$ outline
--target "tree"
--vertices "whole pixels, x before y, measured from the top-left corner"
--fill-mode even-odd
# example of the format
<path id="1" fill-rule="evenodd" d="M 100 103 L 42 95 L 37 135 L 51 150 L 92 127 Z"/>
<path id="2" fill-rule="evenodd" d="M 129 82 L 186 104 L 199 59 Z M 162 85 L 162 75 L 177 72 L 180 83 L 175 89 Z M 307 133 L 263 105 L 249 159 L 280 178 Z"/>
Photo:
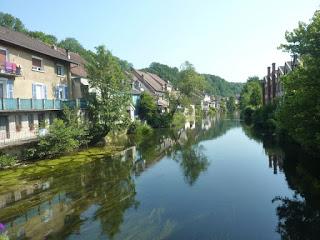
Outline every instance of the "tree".
<path id="1" fill-rule="evenodd" d="M 97 93 L 96 96 L 91 96 L 89 99 L 89 107 L 91 119 L 91 130 L 94 135 L 94 141 L 96 141 L 102 137 L 106 136 L 110 131 L 119 130 L 128 124 L 129 120 L 129 117 L 127 113 L 127 108 L 130 104 L 130 86 L 125 75 L 121 69 L 120 65 L 116 58 L 103 46 L 96 47 L 96 52 L 91 52 L 86 67 L 91 86 L 96 89 Z"/>
<path id="2" fill-rule="evenodd" d="M 86 54 L 86 50 L 85 49 L 79 42 L 79 41 L 74 38 L 69 37 L 62 40 L 60 41 L 58 45 L 61 48 L 68 49 L 70 51 L 77 53 L 81 55 Z"/>
<path id="3" fill-rule="evenodd" d="M 310 23 L 309 24 L 299 23 L 299 26 L 291 32 L 286 32 L 286 37 L 287 43 L 282 45 L 281 48 L 295 55 L 298 55 L 302 63 L 289 74 L 282 78 L 282 82 L 285 90 L 284 96 L 279 106 L 277 115 L 281 127 L 287 131 L 289 135 L 306 148 L 310 149 L 314 152 L 320 151 L 320 101 L 319 97 L 320 87 L 319 81 L 320 77 L 320 48 L 319 50 L 320 40 L 319 36 L 320 28 L 320 12 L 316 11 Z"/>
<path id="4" fill-rule="evenodd" d="M 2 26 L 10 29 L 16 31 L 21 32 L 25 32 L 27 31 L 24 25 L 20 19 L 13 16 L 11 14 L 0 12 L 0 26 Z"/>
<path id="5" fill-rule="evenodd" d="M 255 109 L 261 106 L 262 104 L 262 90 L 259 78 L 257 77 L 249 77 L 245 85 L 244 86 L 240 95 L 240 106 L 241 110 L 243 110 L 247 107 L 251 107 Z"/>
<path id="6" fill-rule="evenodd" d="M 43 32 L 39 31 L 29 31 L 27 34 L 31 37 L 35 38 L 47 44 L 52 45 L 56 45 L 58 41 L 56 37 L 52 35 L 49 35 Z"/>
<path id="7" fill-rule="evenodd" d="M 235 97 L 231 96 L 227 101 L 227 105 L 226 103 L 227 107 L 226 105 L 228 111 L 230 112 L 234 112 L 236 110 Z"/>
<path id="8" fill-rule="evenodd" d="M 170 81 L 175 87 L 177 84 L 177 82 L 179 78 L 179 69 L 175 67 L 171 67 L 160 63 L 155 62 L 151 63 L 149 67 L 144 69 L 143 70 L 157 75 L 163 79 Z"/>
<path id="9" fill-rule="evenodd" d="M 193 102 L 197 102 L 201 100 L 200 99 L 205 88 L 206 84 L 204 77 L 197 73 L 195 70 L 194 66 L 187 61 L 181 66 L 181 71 L 179 75 L 178 87 L 182 94 L 186 95 L 189 98 L 193 100 Z"/>
<path id="10" fill-rule="evenodd" d="M 157 112 L 157 106 L 156 106 L 154 98 L 149 94 L 145 92 L 144 91 L 141 95 L 141 97 L 139 107 L 139 115 L 142 120 L 147 120 L 145 121 L 150 122 Z"/>

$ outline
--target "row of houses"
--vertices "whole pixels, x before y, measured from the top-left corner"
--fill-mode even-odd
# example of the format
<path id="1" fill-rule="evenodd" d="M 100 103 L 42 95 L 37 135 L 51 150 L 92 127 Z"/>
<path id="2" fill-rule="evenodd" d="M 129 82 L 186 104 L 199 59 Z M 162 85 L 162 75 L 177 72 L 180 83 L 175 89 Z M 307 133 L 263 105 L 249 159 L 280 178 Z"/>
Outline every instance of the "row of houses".
<path id="1" fill-rule="evenodd" d="M 0 26 L 0 147 L 6 145 L 14 143 L 20 143 L 37 137 L 38 133 L 47 128 L 59 114 L 65 105 L 72 107 L 77 107 L 81 116 L 85 117 L 86 111 L 86 105 L 85 96 L 91 92 L 96 92 L 95 89 L 90 87 L 85 67 L 85 62 L 80 55 L 58 47 L 48 45 L 38 40 L 19 32 L 14 31 Z M 152 95 L 161 111 L 167 111 L 169 104 L 165 96 L 173 90 L 172 85 L 167 81 L 154 74 L 133 69 L 128 74 L 128 78 L 132 85 L 132 104 L 128 108 L 128 112 L 133 121 L 137 116 L 137 106 L 142 92 L 145 91 Z"/>
<path id="2" fill-rule="evenodd" d="M 267 74 L 263 79 L 261 84 L 262 84 L 263 105 L 265 105 L 271 103 L 277 98 L 283 96 L 284 91 L 283 86 L 281 83 L 281 78 L 291 72 L 294 68 L 300 64 L 300 61 L 296 55 L 294 55 L 292 60 L 290 61 L 286 61 L 283 66 L 276 67 L 276 63 L 272 63 L 271 67 L 267 67 Z"/>

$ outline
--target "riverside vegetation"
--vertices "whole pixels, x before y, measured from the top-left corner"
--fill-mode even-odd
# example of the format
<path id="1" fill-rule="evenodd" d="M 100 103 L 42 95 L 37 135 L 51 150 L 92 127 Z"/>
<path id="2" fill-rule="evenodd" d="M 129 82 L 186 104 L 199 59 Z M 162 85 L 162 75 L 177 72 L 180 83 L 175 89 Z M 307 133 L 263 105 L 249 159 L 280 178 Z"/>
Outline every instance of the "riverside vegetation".
<path id="1" fill-rule="evenodd" d="M 298 55 L 301 62 L 293 71 L 282 78 L 281 83 L 285 89 L 284 96 L 265 106 L 262 106 L 261 98 L 261 89 L 258 78 L 249 78 L 241 93 L 241 108 L 243 118 L 253 123 L 254 127 L 268 134 L 276 134 L 281 138 L 291 139 L 299 144 L 305 149 L 317 156 L 320 150 L 320 101 L 318 96 L 320 89 L 319 79 L 320 77 L 320 53 L 319 46 L 320 44 L 318 34 L 320 31 L 320 12 L 316 11 L 313 17 L 309 23 L 299 23 L 299 26 L 291 32 L 286 32 L 286 39 L 287 43 L 281 45 L 280 48 L 293 54 Z"/>

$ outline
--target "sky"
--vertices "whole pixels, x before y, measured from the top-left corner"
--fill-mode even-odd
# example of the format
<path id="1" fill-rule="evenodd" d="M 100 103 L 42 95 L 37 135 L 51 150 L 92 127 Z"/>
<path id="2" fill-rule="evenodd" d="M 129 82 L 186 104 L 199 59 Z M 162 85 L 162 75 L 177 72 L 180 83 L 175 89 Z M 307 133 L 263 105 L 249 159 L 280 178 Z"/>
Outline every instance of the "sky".
<path id="1" fill-rule="evenodd" d="M 219 75 L 228 81 L 245 82 L 248 77 L 256 75 L 262 78 L 266 73 L 266 68 L 273 62 L 280 65 L 291 58 L 289 54 L 278 50 L 278 46 L 285 41 L 285 32 L 296 28 L 299 21 L 308 22 L 320 5 L 318 0 L 182 0 L 40 0 L 0 0 L 0 11 L 8 13 L 20 18 L 29 30 L 39 30 L 56 36 L 59 40 L 69 37 L 74 37 L 86 48 L 93 50 L 95 46 L 104 45 L 115 55 L 130 62 L 138 69 L 146 67 L 152 62 L 158 62 L 172 66 L 180 67 L 183 62 L 187 60 L 193 64 L 198 72 Z"/>

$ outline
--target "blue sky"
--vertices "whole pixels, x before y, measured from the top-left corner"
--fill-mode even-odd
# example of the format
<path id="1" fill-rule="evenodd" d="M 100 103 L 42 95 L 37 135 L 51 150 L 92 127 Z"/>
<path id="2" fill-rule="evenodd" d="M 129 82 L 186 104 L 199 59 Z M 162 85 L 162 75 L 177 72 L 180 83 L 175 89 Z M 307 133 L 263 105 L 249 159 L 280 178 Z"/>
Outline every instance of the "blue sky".
<path id="1" fill-rule="evenodd" d="M 317 0 L 218 0 L 77 0 L 48 0 L 44 1 L 36 0 L 0 0 L 0 11 L 9 13 L 21 19 L 29 30 L 38 30 L 55 35 L 60 39 L 67 37 L 76 37 L 84 47 L 91 49 L 98 45 L 104 44 L 117 56 L 130 62 L 137 68 L 147 67 L 151 62 L 155 61 L 178 67 L 186 60 L 191 61 L 199 72 L 218 75 L 229 81 L 245 81 L 248 76 L 257 75 L 261 77 L 265 74 L 267 66 L 274 62 L 281 64 L 291 57 L 276 48 L 284 41 L 285 30 L 291 30 L 296 27 L 299 21 L 309 21 L 315 10 L 319 8 L 320 4 Z"/>

